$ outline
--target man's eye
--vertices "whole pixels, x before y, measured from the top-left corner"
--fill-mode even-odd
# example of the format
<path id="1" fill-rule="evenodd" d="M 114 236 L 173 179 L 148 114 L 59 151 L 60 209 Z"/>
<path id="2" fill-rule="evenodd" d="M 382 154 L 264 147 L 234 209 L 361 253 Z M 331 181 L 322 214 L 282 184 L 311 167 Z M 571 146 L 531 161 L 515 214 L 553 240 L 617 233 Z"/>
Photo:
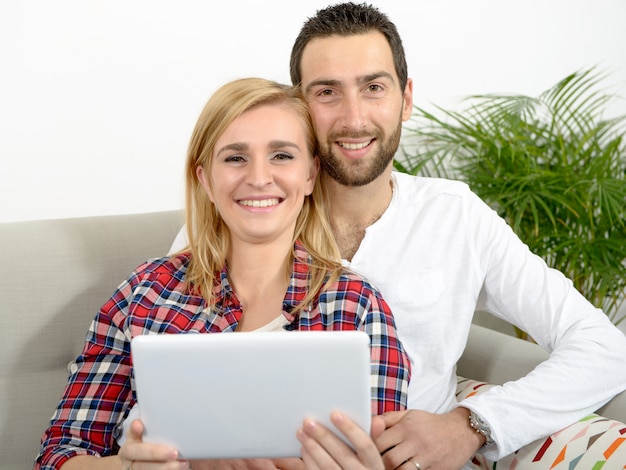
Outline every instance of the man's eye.
<path id="1" fill-rule="evenodd" d="M 383 91 L 383 89 L 381 85 L 375 84 L 370 84 L 368 88 L 370 92 L 378 92 Z"/>
<path id="2" fill-rule="evenodd" d="M 324 103 L 331 103 L 336 101 L 339 97 L 338 93 L 332 89 L 322 89 L 314 93 L 314 98 L 317 102 Z"/>
<path id="3" fill-rule="evenodd" d="M 336 92 L 332 89 L 321 89 L 315 93 L 315 96 L 319 99 L 325 100 L 326 99 L 332 98 L 336 96 Z"/>

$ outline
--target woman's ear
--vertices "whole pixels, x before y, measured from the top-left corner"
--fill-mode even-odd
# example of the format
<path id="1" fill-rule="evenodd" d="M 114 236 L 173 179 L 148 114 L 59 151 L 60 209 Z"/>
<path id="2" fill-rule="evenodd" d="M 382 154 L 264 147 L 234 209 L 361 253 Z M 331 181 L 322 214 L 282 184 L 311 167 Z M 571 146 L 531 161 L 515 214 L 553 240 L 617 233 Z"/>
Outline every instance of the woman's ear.
<path id="1" fill-rule="evenodd" d="M 306 181 L 305 193 L 308 197 L 308 195 L 312 194 L 315 184 L 320 168 L 320 161 L 318 156 L 314 156 L 311 163 L 310 167 L 309 176 Z"/>
<path id="2" fill-rule="evenodd" d="M 196 168 L 196 174 L 201 184 L 204 188 L 211 202 L 215 203 L 210 182 L 207 173 L 202 165 L 198 165 Z"/>

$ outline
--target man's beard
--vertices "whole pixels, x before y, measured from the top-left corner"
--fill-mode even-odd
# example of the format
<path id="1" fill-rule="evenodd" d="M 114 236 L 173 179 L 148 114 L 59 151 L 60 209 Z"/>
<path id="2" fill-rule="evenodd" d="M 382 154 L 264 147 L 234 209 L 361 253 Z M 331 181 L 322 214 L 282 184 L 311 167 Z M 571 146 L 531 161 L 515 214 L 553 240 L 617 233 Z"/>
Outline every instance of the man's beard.
<path id="1" fill-rule="evenodd" d="M 337 157 L 333 152 L 333 143 L 342 138 L 348 138 L 357 139 L 365 136 L 354 133 L 350 134 L 331 134 L 325 144 L 320 143 L 318 151 L 323 168 L 338 183 L 345 186 L 360 186 L 367 185 L 383 173 L 393 159 L 398 148 L 401 136 L 402 122 L 400 121 L 392 134 L 386 140 L 384 133 L 378 128 L 373 135 L 379 146 L 378 150 L 373 156 L 373 160 L 348 160 Z"/>

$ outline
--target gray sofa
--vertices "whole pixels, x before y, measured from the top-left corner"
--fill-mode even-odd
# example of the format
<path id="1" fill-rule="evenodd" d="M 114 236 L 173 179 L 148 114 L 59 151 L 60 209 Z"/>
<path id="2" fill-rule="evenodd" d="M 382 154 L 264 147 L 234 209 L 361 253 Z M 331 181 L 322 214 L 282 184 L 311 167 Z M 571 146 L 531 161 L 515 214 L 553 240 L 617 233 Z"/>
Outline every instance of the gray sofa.
<path id="1" fill-rule="evenodd" d="M 43 432 L 62 392 L 67 376 L 66 366 L 80 351 L 88 325 L 99 308 L 123 279 L 141 262 L 149 258 L 165 254 L 183 221 L 181 211 L 7 223 L 0 224 L 0 288 L 2 324 L 0 331 L 0 468 L 7 470 L 31 468 Z M 547 355 L 537 346 L 475 324 L 465 355 L 459 365 L 458 375 L 492 383 L 502 383 L 526 373 Z M 622 394 L 599 412 L 607 416 L 626 422 L 626 395 Z"/>

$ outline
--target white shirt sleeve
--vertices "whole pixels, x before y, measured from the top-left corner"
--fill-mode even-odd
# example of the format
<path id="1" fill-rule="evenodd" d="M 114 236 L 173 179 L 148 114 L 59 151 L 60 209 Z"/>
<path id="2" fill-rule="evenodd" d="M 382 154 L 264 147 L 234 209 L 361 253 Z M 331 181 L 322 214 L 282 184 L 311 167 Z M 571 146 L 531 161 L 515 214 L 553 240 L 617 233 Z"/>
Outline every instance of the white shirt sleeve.
<path id="1" fill-rule="evenodd" d="M 526 331 L 536 342 L 550 353 L 550 358 L 526 376 L 492 389 L 479 396 L 468 398 L 461 404 L 479 413 L 489 424 L 498 447 L 485 453 L 487 457 L 496 460 L 539 438 L 563 428 L 600 407 L 626 387 L 626 369 L 622 360 L 626 352 L 626 336 L 613 325 L 602 311 L 594 307 L 575 289 L 572 282 L 561 273 L 548 267 L 543 259 L 531 253 L 528 249 L 501 219 L 477 202 L 473 212 L 480 221 L 480 231 L 475 233 L 483 245 L 490 247 L 484 271 L 484 283 L 479 295 L 477 308 L 487 310 Z"/>

